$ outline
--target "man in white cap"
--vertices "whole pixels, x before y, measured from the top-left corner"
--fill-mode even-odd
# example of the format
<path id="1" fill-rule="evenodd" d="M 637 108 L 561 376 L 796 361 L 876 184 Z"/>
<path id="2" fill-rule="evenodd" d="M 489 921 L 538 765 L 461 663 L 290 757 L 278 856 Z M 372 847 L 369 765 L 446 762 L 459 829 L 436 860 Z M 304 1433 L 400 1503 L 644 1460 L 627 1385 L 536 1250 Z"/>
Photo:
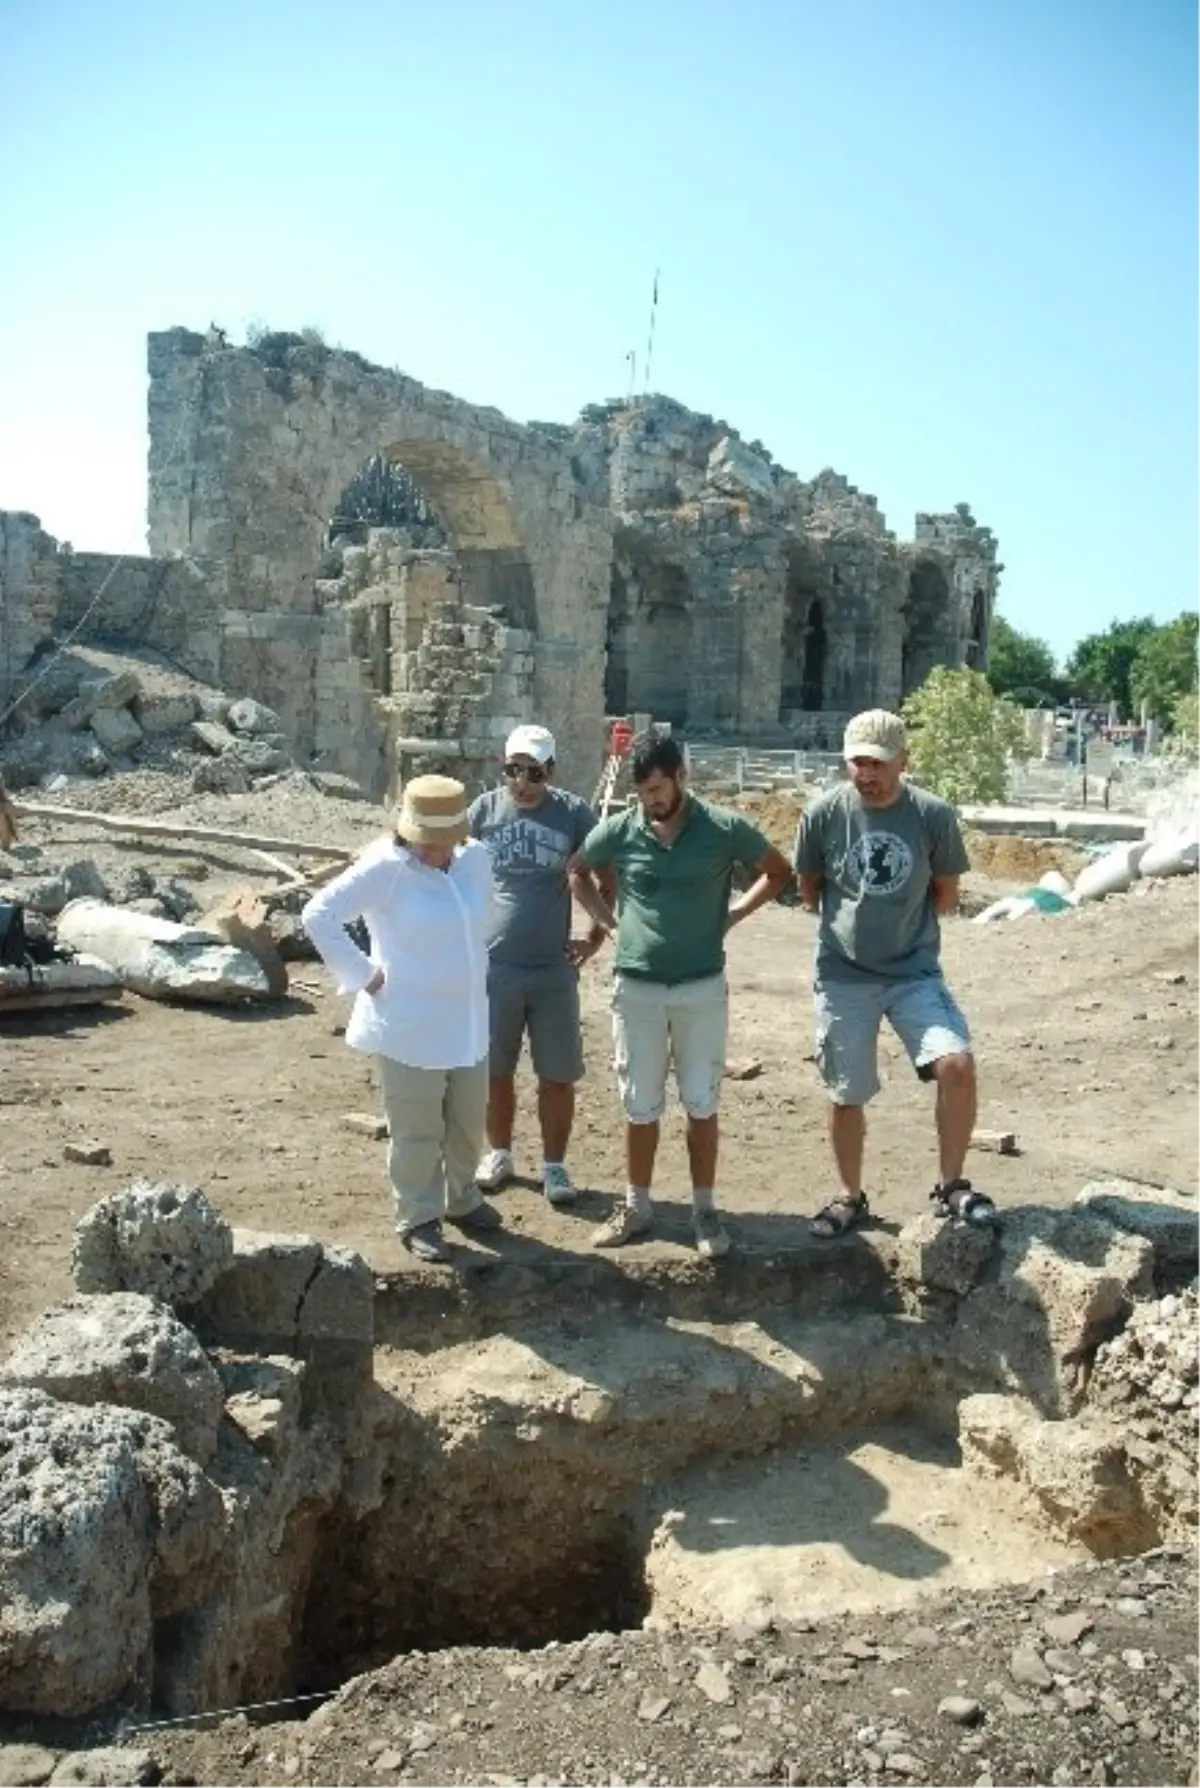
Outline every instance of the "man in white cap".
<path id="1" fill-rule="evenodd" d="M 995 1205 L 962 1175 L 976 1112 L 976 1078 L 969 1029 L 941 974 L 939 916 L 957 907 L 959 877 L 970 865 L 952 805 L 903 779 L 908 745 L 902 718 L 883 710 L 869 710 L 850 719 L 842 748 L 850 779 L 818 799 L 801 819 L 794 857 L 804 903 L 819 915 L 814 982 L 817 1057 L 830 1101 L 829 1132 L 840 1181 L 839 1193 L 811 1219 L 812 1232 L 823 1239 L 840 1235 L 862 1223 L 870 1213 L 863 1183 L 866 1105 L 878 1090 L 877 1046 L 880 1023 L 887 1017 L 920 1077 L 935 1082 L 940 1172 L 932 1197 L 939 1213 L 982 1224 L 995 1220 Z"/>
<path id="2" fill-rule="evenodd" d="M 521 725 L 506 739 L 501 786 L 475 799 L 469 811 L 469 832 L 489 848 L 500 913 L 499 925 L 489 948 L 490 1074 L 487 1125 L 488 1148 L 476 1171 L 479 1186 L 494 1191 L 514 1176 L 513 1137 L 516 1109 L 515 1072 L 526 1034 L 538 1085 L 537 1102 L 542 1145 L 541 1180 L 547 1201 L 558 1207 L 572 1202 L 576 1193 L 565 1160 L 574 1116 L 575 1086 L 584 1072 L 577 970 L 603 942 L 606 934 L 598 924 L 581 940 L 571 938 L 572 899 L 565 866 L 597 821 L 587 802 L 553 785 L 556 746 L 551 732 L 539 725 Z"/>

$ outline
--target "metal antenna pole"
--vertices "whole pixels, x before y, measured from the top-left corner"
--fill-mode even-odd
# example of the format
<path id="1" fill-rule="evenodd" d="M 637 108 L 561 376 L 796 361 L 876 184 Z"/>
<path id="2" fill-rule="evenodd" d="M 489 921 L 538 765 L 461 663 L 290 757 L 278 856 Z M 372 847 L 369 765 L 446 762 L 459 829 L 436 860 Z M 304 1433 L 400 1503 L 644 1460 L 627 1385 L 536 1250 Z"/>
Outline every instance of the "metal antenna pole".
<path id="1" fill-rule="evenodd" d="M 634 392 L 636 381 L 636 350 L 630 350 L 625 357 L 629 365 L 629 381 L 627 402 L 631 406 L 633 402 Z"/>
<path id="2" fill-rule="evenodd" d="M 650 395 L 650 381 L 659 293 L 659 285 L 660 269 L 656 268 L 654 277 L 645 366 L 645 394 Z"/>

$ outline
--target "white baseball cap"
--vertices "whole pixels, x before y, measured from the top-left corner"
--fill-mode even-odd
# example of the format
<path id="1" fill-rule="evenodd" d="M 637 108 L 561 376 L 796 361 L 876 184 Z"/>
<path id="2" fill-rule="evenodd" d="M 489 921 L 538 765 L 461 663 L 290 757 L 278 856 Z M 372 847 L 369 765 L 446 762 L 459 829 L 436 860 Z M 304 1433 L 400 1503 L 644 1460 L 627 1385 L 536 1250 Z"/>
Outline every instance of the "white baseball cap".
<path id="1" fill-rule="evenodd" d="M 900 716 L 885 710 L 867 710 L 853 717 L 846 727 L 843 746 L 843 757 L 847 762 L 857 758 L 867 758 L 879 761 L 892 761 L 907 750 L 907 736 L 904 722 Z"/>
<path id="2" fill-rule="evenodd" d="M 548 729 L 537 725 L 523 725 L 516 728 L 507 738 L 504 753 L 506 760 L 518 756 L 528 756 L 541 765 L 556 758 L 556 749 L 554 737 Z"/>

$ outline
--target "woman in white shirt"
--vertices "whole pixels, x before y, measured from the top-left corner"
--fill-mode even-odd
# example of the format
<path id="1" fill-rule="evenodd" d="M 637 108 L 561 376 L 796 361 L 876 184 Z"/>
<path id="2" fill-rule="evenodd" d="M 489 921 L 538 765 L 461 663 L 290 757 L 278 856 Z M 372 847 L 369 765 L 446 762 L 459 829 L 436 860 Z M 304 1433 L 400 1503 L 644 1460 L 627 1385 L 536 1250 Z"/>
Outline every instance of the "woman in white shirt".
<path id="1" fill-rule="evenodd" d="M 489 852 L 468 836 L 466 791 L 457 780 L 423 775 L 406 785 L 392 834 L 378 840 L 304 906 L 301 920 L 343 992 L 356 994 L 345 1042 L 378 1056 L 390 1133 L 389 1172 L 397 1206 L 397 1228 L 408 1251 L 427 1262 L 449 1259 L 441 1220 L 479 1231 L 499 1228 L 501 1217 L 484 1199 L 473 1176 L 483 1143 L 488 1087 L 487 945 L 495 916 Z M 361 917 L 369 935 L 369 954 L 358 947 L 345 928 Z"/>

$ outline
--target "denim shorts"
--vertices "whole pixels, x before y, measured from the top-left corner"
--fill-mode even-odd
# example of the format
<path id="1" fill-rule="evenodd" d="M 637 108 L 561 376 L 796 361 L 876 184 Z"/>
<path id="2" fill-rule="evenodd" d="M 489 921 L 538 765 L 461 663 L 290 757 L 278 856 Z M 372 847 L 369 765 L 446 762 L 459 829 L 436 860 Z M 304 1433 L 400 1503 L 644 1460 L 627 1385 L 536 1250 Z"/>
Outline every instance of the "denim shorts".
<path id="1" fill-rule="evenodd" d="M 815 985 L 816 1056 L 829 1098 L 839 1105 L 864 1106 L 879 1089 L 877 1048 L 880 1025 L 886 1016 L 921 1078 L 932 1078 L 932 1064 L 946 1055 L 970 1053 L 971 1043 L 968 1024 L 941 976 L 873 982 L 819 981 Z"/>

